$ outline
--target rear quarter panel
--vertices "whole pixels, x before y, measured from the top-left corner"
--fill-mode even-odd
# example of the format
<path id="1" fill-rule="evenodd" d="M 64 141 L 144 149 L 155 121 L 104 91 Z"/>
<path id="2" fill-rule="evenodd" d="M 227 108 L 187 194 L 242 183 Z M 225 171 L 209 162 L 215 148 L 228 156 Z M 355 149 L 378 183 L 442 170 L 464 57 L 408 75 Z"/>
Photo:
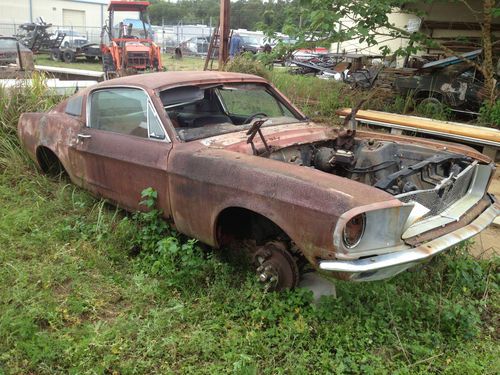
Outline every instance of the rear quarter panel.
<path id="1" fill-rule="evenodd" d="M 18 136 L 23 147 L 32 159 L 38 164 L 36 155 L 37 149 L 41 146 L 46 147 L 55 153 L 71 178 L 71 166 L 68 154 L 68 147 L 71 143 L 76 141 L 76 135 L 79 129 L 83 124 L 79 118 L 74 117 L 58 112 L 50 112 L 48 113 L 25 113 L 20 116 L 18 127 Z"/>

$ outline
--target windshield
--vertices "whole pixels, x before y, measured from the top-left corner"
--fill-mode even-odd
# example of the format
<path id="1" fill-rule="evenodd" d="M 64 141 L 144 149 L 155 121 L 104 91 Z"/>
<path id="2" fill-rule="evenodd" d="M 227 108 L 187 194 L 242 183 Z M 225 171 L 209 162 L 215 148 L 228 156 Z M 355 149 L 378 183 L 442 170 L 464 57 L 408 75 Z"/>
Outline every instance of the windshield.
<path id="1" fill-rule="evenodd" d="M 253 84 L 223 84 L 207 86 L 185 86 L 163 91 L 160 95 L 164 108 L 181 140 L 188 141 L 248 129 L 255 119 L 267 118 L 268 120 L 263 126 L 276 125 L 303 121 L 304 119 L 270 90 L 267 85 L 251 83 Z"/>
<path id="2" fill-rule="evenodd" d="M 241 38 L 245 44 L 254 45 L 260 45 L 260 44 L 259 40 L 255 37 L 249 36 L 241 36 Z"/>

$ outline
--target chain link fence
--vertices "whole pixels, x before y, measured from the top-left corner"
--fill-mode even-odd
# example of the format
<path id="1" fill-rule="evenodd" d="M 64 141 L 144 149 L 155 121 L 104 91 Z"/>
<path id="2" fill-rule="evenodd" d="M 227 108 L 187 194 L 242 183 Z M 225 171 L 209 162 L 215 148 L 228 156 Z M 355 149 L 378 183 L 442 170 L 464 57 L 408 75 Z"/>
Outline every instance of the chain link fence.
<path id="1" fill-rule="evenodd" d="M 160 46 L 164 52 L 170 52 L 174 49 L 182 44 L 184 49 L 195 54 L 203 54 L 207 52 L 211 34 L 215 27 L 204 25 L 184 25 L 180 23 L 176 25 L 152 26 L 153 36 L 154 41 Z M 66 33 L 61 45 L 63 48 L 79 46 L 89 43 L 94 43 L 99 44 L 101 40 L 101 27 L 84 27 L 53 25 L 46 30 L 54 37 L 59 33 Z M 0 23 L 0 36 L 19 37 L 27 32 L 24 30 L 20 29 L 21 24 L 9 23 Z"/>
<path id="2" fill-rule="evenodd" d="M 161 47 L 163 52 L 173 52 L 176 47 L 182 47 L 183 53 L 198 55 L 203 55 L 207 53 L 211 35 L 214 31 L 215 27 L 203 24 L 186 24 L 180 22 L 174 25 L 151 26 L 154 41 Z M 100 44 L 101 40 L 101 27 L 86 27 L 53 25 L 46 31 L 51 34 L 51 38 L 55 38 L 58 32 L 66 34 L 61 44 L 62 48 L 77 47 L 90 43 Z M 21 24 L 9 23 L 0 23 L 0 36 L 14 36 L 19 37 L 23 34 L 27 34 L 25 30 L 20 29 Z M 259 43 L 264 43 L 264 34 L 261 32 L 255 32 L 241 29 L 234 31 L 239 33 L 243 37 L 247 37 Z"/>

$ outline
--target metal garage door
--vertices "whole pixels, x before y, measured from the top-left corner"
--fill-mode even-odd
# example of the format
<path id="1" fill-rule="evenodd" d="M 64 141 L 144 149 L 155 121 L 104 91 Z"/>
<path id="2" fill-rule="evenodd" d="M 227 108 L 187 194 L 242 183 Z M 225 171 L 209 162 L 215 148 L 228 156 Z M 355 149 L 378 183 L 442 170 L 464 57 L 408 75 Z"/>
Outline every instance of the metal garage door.
<path id="1" fill-rule="evenodd" d="M 65 9 L 63 9 L 63 23 L 64 29 L 72 29 L 77 32 L 81 33 L 85 32 L 85 24 L 86 26 L 85 17 L 85 11 Z"/>

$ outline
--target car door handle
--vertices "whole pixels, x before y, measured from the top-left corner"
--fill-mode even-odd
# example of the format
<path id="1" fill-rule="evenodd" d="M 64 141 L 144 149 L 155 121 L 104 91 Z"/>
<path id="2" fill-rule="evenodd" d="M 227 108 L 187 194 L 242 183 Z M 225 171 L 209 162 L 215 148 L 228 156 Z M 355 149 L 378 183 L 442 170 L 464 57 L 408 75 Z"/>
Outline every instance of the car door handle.
<path id="1" fill-rule="evenodd" d="M 91 135 L 87 134 L 83 134 L 79 133 L 78 135 L 77 133 L 77 138 L 79 139 L 83 139 L 82 140 L 91 138 Z"/>

